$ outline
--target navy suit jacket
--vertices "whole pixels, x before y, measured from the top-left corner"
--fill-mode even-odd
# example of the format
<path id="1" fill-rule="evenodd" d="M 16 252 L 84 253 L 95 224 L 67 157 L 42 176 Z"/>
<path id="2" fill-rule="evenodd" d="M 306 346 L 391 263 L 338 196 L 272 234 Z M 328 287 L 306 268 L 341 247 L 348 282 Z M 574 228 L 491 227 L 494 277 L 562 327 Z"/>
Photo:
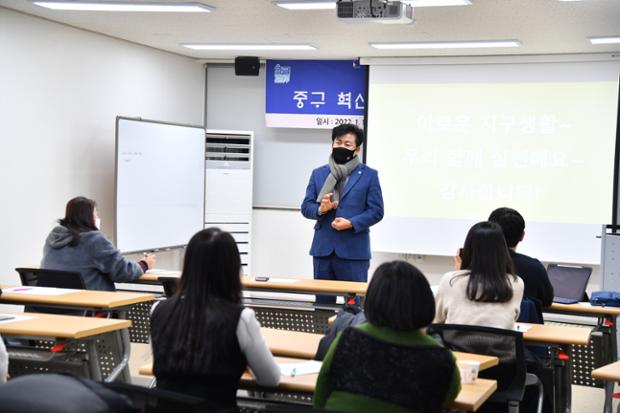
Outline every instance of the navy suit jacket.
<path id="1" fill-rule="evenodd" d="M 325 165 L 313 170 L 301 208 L 302 214 L 307 218 L 317 221 L 314 227 L 315 233 L 310 251 L 310 255 L 317 257 L 329 256 L 333 251 L 339 258 L 357 260 L 367 260 L 371 258 L 369 227 L 377 223 L 383 218 L 384 210 L 382 194 L 377 171 L 361 163 L 352 172 L 341 195 L 338 207 L 322 215 L 318 212 L 320 203 L 316 199 L 330 171 L 329 166 Z M 337 217 L 345 218 L 351 221 L 353 228 L 342 231 L 337 231 L 331 227 L 331 223 Z"/>

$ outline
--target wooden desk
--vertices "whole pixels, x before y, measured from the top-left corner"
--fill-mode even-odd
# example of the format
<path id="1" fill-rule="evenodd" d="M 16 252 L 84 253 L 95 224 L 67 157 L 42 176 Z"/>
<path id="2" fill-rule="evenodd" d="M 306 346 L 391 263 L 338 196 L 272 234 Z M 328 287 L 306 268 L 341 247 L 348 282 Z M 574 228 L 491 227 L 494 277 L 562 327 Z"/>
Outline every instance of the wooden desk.
<path id="1" fill-rule="evenodd" d="M 460 409 L 472 412 L 478 410 L 483 403 L 490 397 L 497 388 L 497 382 L 493 380 L 483 379 L 477 379 L 474 384 L 462 384 L 462 388 L 456 399 L 449 407 L 455 409 Z M 277 391 L 297 393 L 304 393 L 310 395 L 314 394 L 318 374 L 312 374 L 292 377 L 288 376 L 282 376 Z M 255 379 L 247 370 L 241 378 L 240 384 L 240 388 L 252 390 L 273 391 L 272 389 L 257 386 Z M 153 376 L 152 365 L 148 364 L 140 368 L 139 374 L 149 376 Z M 305 361 L 301 359 L 276 357 L 277 363 L 297 363 Z"/>
<path id="2" fill-rule="evenodd" d="M 290 376 L 281 376 L 281 381 L 278 390 L 311 394 L 315 392 L 315 387 L 318 374 L 310 374 L 308 375 L 304 375 L 292 377 Z M 246 389 L 256 389 L 257 385 L 255 379 L 247 369 L 241 377 L 241 383 L 240 387 Z M 277 357 L 275 358 L 278 363 L 301 363 L 307 361 L 306 359 L 301 359 L 282 357 Z M 142 366 L 139 370 L 139 375 L 153 376 L 152 364 L 150 363 Z"/>
<path id="3" fill-rule="evenodd" d="M 117 364 L 105 378 L 106 381 L 114 381 L 120 374 L 124 380 L 129 381 L 129 372 L 127 367 L 130 350 L 130 345 L 127 334 L 127 330 L 131 325 L 131 321 L 115 319 L 32 313 L 13 314 L 18 317 L 29 317 L 25 319 L 0 323 L 0 333 L 4 338 L 37 339 L 65 342 L 69 340 L 79 340 L 86 345 L 88 371 L 91 379 L 98 380 L 104 379 L 99 362 L 98 341 L 104 341 L 118 352 L 119 360 Z M 11 353 L 23 355 L 33 354 L 34 349 L 22 345 L 12 346 L 9 341 L 7 348 L 11 359 Z M 50 362 L 63 355 L 62 351 L 54 353 L 50 352 L 43 361 Z M 39 362 L 43 360 L 26 357 L 24 362 L 33 361 Z M 38 354 L 45 350 L 37 348 Z M 104 339 L 111 335 L 109 340 Z"/>
<path id="4" fill-rule="evenodd" d="M 266 281 L 255 281 L 255 276 L 251 275 L 241 275 L 242 288 L 245 290 L 250 290 L 272 292 L 315 294 L 347 295 L 352 296 L 365 296 L 368 283 L 362 282 L 338 281 L 307 279 L 298 279 L 286 278 L 287 282 L 281 281 L 276 277 Z M 139 277 L 138 281 L 142 282 L 155 283 L 176 278 L 180 278 L 180 272 L 175 272 L 171 271 L 166 273 L 156 274 L 147 273 Z"/>
<path id="5" fill-rule="evenodd" d="M 145 304 L 155 300 L 155 295 L 151 293 L 118 291 L 72 290 L 68 293 L 60 295 L 28 294 L 6 291 L 7 286 L 2 286 L 3 293 L 0 297 L 0 304 L 38 305 L 44 307 L 52 307 L 84 311 L 101 312 L 114 312 L 114 316 L 125 320 L 130 316 L 129 311 L 133 306 L 132 314 L 134 311 L 138 314 L 131 317 L 135 320 L 134 327 L 131 331 L 124 330 L 124 334 L 128 334 L 127 341 L 133 339 L 137 342 L 148 343 L 149 336 L 148 323 L 150 306 Z M 34 287 L 38 289 L 49 289 L 45 287 Z M 17 288 L 29 288 L 26 286 Z"/>
<path id="6" fill-rule="evenodd" d="M 277 356 L 297 358 L 300 359 L 312 359 L 316 352 L 320 340 L 323 336 L 319 334 L 272 329 L 270 328 L 260 328 L 266 342 L 272 353 Z M 484 370 L 499 364 L 498 357 L 458 352 L 452 352 L 458 360 L 471 360 L 480 362 L 480 370 Z"/>
<path id="7" fill-rule="evenodd" d="M 551 358 L 554 362 L 556 367 L 556 378 L 554 381 L 554 407 L 556 412 L 563 412 L 570 413 L 571 409 L 572 395 L 572 380 L 573 371 L 571 358 L 561 359 L 558 356 L 561 351 L 570 355 L 570 346 L 575 345 L 588 345 L 592 329 L 587 328 L 564 326 L 535 324 L 519 323 L 531 327 L 523 335 L 524 341 L 531 343 L 537 343 L 551 345 Z"/>
<path id="8" fill-rule="evenodd" d="M 596 369 L 592 371 L 592 376 L 597 379 L 607 381 L 620 382 L 620 360 L 613 363 Z"/>
<path id="9" fill-rule="evenodd" d="M 162 279 L 170 279 L 175 278 L 180 279 L 181 275 L 181 271 L 167 271 L 164 273 L 152 273 L 148 272 L 138 277 L 137 281 L 143 283 L 160 283 Z"/>
<path id="10" fill-rule="evenodd" d="M 273 354 L 279 356 L 306 359 L 312 359 L 317 351 L 318 345 L 320 340 L 323 336 L 319 334 L 273 329 L 274 328 L 261 328 L 261 332 L 268 346 Z"/>
<path id="11" fill-rule="evenodd" d="M 612 316 L 616 317 L 620 315 L 620 307 L 609 307 L 593 306 L 586 303 L 567 304 L 553 303 L 551 306 L 543 309 L 544 312 L 574 314 L 581 314 L 589 316 Z"/>
<path id="12" fill-rule="evenodd" d="M 358 296 L 364 296 L 368 287 L 368 283 L 364 282 L 338 281 L 307 279 L 294 279 L 296 282 L 277 282 L 276 280 L 262 281 L 255 281 L 255 277 L 250 275 L 243 275 L 241 278 L 243 288 L 247 290 L 268 291 L 292 293 L 323 294 L 339 295 Z"/>
<path id="13" fill-rule="evenodd" d="M 518 323 L 530 327 L 523 335 L 524 342 L 532 343 L 566 345 L 588 345 L 590 336 L 592 330 L 587 328 L 542 324 L 538 324 Z"/>
<path id="14" fill-rule="evenodd" d="M 127 320 L 87 317 L 79 317 L 59 315 L 32 313 L 20 313 L 15 316 L 33 317 L 26 320 L 0 323 L 0 334 L 5 335 L 11 335 L 60 338 L 67 339 L 78 339 L 106 333 L 128 328 L 131 326 L 131 322 Z"/>
<path id="15" fill-rule="evenodd" d="M 605 381 L 605 398 L 604 413 L 611 413 L 612 409 L 613 391 L 615 382 L 620 382 L 620 361 L 616 361 L 616 362 L 603 366 L 592 371 L 592 376 L 593 378 Z M 619 403 L 617 411 L 620 412 L 620 405 Z"/>
<path id="16" fill-rule="evenodd" d="M 451 408 L 464 410 L 473 412 L 479 409 L 482 404 L 494 393 L 497 388 L 497 382 L 494 380 L 484 379 L 478 378 L 474 384 L 462 384 L 462 388 L 457 397 L 450 406 Z"/>
<path id="17" fill-rule="evenodd" d="M 592 330 L 587 328 L 563 326 L 525 323 L 518 323 L 530 327 L 523 335 L 524 341 L 531 343 L 569 345 L 587 345 L 589 342 L 589 338 Z M 333 324 L 336 316 L 332 316 L 329 320 L 329 325 Z"/>
<path id="18" fill-rule="evenodd" d="M 620 308 L 616 307 L 607 307 L 593 306 L 588 303 L 566 304 L 553 303 L 550 307 L 543 310 L 548 313 L 553 313 L 584 317 L 595 317 L 597 320 L 597 324 L 594 330 L 601 336 L 602 346 L 603 351 L 600 355 L 602 364 L 610 364 L 614 362 L 618 359 L 618 334 L 617 325 L 620 314 Z M 592 349 L 593 352 L 599 349 Z"/>
<path id="19" fill-rule="evenodd" d="M 155 300 L 155 295 L 147 293 L 120 292 L 85 290 L 71 290 L 74 291 L 66 294 L 52 296 L 46 295 L 36 295 L 15 293 L 5 290 L 16 286 L 10 286 L 2 285 L 3 292 L 0 296 L 0 303 L 5 304 L 34 305 L 41 305 L 65 308 L 91 310 L 97 311 L 106 310 L 119 310 L 139 303 L 151 301 Z M 38 288 L 46 288 L 44 287 L 35 287 Z"/>

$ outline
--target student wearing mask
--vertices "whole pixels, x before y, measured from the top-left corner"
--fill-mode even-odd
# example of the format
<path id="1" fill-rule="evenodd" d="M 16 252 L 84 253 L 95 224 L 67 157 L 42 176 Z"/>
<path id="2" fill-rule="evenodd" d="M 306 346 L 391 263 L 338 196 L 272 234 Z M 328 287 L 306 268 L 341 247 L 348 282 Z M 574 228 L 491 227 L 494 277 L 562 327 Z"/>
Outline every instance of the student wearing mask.
<path id="1" fill-rule="evenodd" d="M 347 329 L 340 333 L 331 345 L 324 360 L 317 382 L 314 398 L 315 407 L 336 411 L 365 413 L 376 412 L 388 413 L 437 412 L 452 402 L 460 392 L 460 375 L 453 355 L 424 332 L 433 319 L 435 311 L 434 296 L 425 277 L 417 268 L 401 260 L 381 264 L 376 270 L 369 285 L 364 306 L 367 322 Z"/>
<path id="2" fill-rule="evenodd" d="M 154 360 L 153 369 L 158 388 L 182 393 L 206 399 L 211 409 L 236 409 L 236 395 L 241 375 L 249 365 L 259 385 L 274 387 L 279 383 L 280 371 L 261 334 L 260 326 L 252 310 L 241 305 L 241 263 L 238 249 L 233 236 L 216 228 L 209 228 L 199 232 L 192 237 L 186 249 L 182 274 L 177 292 L 170 298 L 153 306 L 151 317 L 151 340 Z"/>
<path id="3" fill-rule="evenodd" d="M 524 286 L 522 279 L 516 276 L 502 230 L 497 224 L 485 221 L 475 224 L 468 232 L 464 246 L 455 258 L 457 271 L 449 272 L 442 277 L 435 297 L 437 309 L 434 322 L 438 323 L 478 325 L 506 329 L 512 329 L 519 315 Z"/>
<path id="4" fill-rule="evenodd" d="M 81 196 L 71 199 L 66 206 L 65 217 L 59 220 L 59 225 L 52 230 L 46 239 L 41 268 L 48 269 L 79 272 L 83 279 L 86 289 L 115 291 L 115 282 L 128 282 L 136 279 L 155 264 L 155 256 L 148 256 L 138 262 L 132 262 L 123 257 L 120 252 L 105 236 L 100 230 L 100 222 L 95 201 Z"/>

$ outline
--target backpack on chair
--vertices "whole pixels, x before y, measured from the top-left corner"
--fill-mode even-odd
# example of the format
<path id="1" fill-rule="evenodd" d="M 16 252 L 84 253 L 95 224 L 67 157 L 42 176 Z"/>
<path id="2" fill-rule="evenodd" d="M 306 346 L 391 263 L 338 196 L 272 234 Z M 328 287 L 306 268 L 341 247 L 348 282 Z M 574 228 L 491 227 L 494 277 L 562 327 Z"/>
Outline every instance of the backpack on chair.
<path id="1" fill-rule="evenodd" d="M 344 330 L 348 327 L 357 325 L 367 321 L 364 313 L 359 305 L 354 303 L 345 303 L 342 309 L 337 313 L 335 321 L 329 328 L 325 336 L 320 340 L 318 348 L 314 358 L 316 360 L 322 361 L 338 333 Z"/>

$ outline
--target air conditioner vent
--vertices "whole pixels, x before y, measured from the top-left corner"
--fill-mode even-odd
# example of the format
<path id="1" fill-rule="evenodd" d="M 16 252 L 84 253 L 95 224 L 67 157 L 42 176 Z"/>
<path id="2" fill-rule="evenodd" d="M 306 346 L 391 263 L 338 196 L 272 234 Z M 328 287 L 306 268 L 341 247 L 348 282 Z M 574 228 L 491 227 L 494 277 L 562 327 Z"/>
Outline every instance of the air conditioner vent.
<path id="1" fill-rule="evenodd" d="M 207 133 L 206 138 L 206 158 L 207 162 L 212 161 L 241 162 L 250 162 L 251 139 L 249 135 L 215 134 Z"/>

